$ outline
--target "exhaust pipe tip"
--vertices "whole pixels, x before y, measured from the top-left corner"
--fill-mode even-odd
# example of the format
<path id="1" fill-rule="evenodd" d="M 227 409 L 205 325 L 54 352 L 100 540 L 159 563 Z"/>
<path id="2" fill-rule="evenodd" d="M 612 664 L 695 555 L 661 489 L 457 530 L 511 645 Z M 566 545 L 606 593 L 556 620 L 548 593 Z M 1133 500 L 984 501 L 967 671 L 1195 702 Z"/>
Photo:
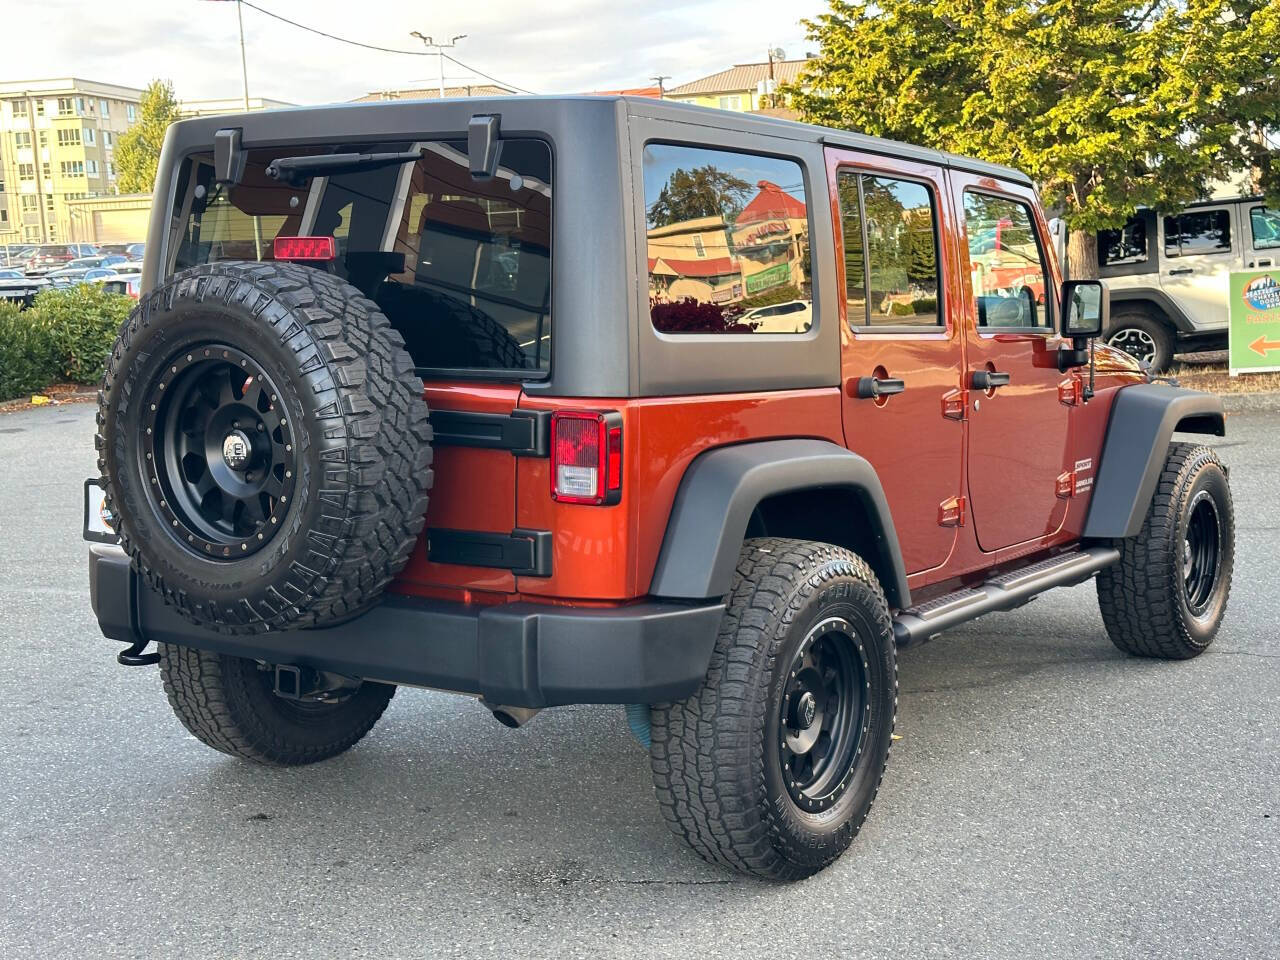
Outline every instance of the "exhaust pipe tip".
<path id="1" fill-rule="evenodd" d="M 495 704 L 491 704 L 481 700 L 482 705 L 489 709 L 496 720 L 504 726 L 513 729 L 522 727 L 540 712 L 540 708 L 532 708 Z"/>

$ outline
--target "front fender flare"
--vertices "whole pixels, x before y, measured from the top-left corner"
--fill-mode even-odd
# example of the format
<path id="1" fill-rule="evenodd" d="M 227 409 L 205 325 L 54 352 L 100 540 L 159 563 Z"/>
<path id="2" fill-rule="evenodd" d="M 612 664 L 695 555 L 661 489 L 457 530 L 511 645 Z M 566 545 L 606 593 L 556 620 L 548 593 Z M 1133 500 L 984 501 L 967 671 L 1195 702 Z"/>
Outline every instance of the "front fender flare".
<path id="1" fill-rule="evenodd" d="M 1177 431 L 1225 436 L 1225 416 L 1221 399 L 1215 395 L 1153 383 L 1121 387 L 1113 402 L 1097 474 L 1097 479 L 1083 533 L 1085 538 L 1122 538 L 1135 536 L 1139 533 L 1166 459 L 1172 434 Z"/>
<path id="2" fill-rule="evenodd" d="M 721 597 L 728 593 L 751 516 L 760 501 L 775 494 L 823 488 L 844 488 L 856 498 L 868 524 L 878 556 L 864 557 L 876 571 L 891 607 L 905 608 L 911 603 L 901 551 L 883 489 L 874 468 L 866 459 L 829 441 L 813 439 L 788 439 L 745 443 L 712 449 L 697 456 L 686 470 L 671 511 L 650 589 L 654 596 L 693 599 Z"/>

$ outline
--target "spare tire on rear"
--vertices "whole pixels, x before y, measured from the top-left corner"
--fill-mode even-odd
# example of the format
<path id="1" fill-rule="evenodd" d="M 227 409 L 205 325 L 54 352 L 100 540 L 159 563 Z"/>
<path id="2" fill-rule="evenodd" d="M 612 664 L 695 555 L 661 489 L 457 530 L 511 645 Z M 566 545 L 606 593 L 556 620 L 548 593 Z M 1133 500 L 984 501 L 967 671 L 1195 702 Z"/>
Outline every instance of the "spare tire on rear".
<path id="1" fill-rule="evenodd" d="M 279 263 L 225 262 L 184 270 L 147 295 L 126 321 L 111 352 L 99 400 L 97 445 L 107 501 L 126 552 L 149 585 L 192 622 L 226 632 L 244 633 L 339 622 L 367 608 L 404 566 L 423 528 L 431 478 L 431 429 L 421 384 L 400 335 L 373 303 L 339 278 L 311 268 Z"/>

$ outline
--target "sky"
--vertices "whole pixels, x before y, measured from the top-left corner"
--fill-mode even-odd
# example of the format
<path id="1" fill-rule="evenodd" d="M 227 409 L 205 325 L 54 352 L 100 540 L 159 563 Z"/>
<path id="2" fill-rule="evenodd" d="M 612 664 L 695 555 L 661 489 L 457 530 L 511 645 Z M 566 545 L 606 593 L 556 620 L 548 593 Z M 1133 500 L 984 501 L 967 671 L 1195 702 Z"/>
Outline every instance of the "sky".
<path id="1" fill-rule="evenodd" d="M 824 11 L 824 0 L 651 0 L 641 3 L 576 0 L 483 0 L 446 4 L 398 2 L 394 0 L 252 0 L 258 6 L 317 29 L 373 45 L 420 50 L 422 42 L 408 35 L 415 30 L 438 39 L 466 33 L 450 55 L 500 81 L 538 93 L 566 93 L 651 85 L 654 74 L 669 75 L 668 88 L 743 62 L 762 62 L 769 47 L 781 47 L 794 60 L 817 50 L 798 21 Z M 52 15 L 47 4 L 26 0 L 0 0 L 0 17 L 10 40 L 25 36 L 33 41 L 6 43 L 0 81 L 71 76 L 138 87 L 157 77 L 171 80 L 180 99 L 239 97 L 242 90 L 235 3 L 224 0 L 136 0 L 104 6 L 101 0 L 59 0 Z M 304 104 L 349 100 L 370 91 L 437 84 L 438 59 L 366 51 L 301 31 L 247 7 L 243 8 L 250 95 Z M 446 84 L 487 82 L 446 61 Z"/>

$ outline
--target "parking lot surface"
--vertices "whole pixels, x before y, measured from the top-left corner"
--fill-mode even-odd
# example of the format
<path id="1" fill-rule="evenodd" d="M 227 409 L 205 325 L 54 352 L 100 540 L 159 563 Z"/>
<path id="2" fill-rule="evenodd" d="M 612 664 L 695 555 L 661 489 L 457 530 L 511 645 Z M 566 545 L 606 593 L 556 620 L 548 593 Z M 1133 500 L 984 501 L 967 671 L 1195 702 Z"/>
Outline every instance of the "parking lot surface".
<path id="1" fill-rule="evenodd" d="M 269 770 L 226 758 L 189 737 L 167 707 L 156 668 L 121 669 L 90 612 L 81 528 L 81 481 L 96 472 L 91 404 L 0 414 L 0 943 L 1 957 L 968 957 L 1275 957 L 1280 950 L 1280 494 L 1280 406 L 1257 402 L 1230 417 L 1227 439 L 1216 443 L 1231 471 L 1238 531 L 1235 583 L 1225 626 L 1208 654 L 1185 664 L 1124 658 L 1105 638 L 1092 585 L 1054 592 L 1013 613 L 994 615 L 900 656 L 899 740 L 874 809 L 849 854 L 805 883 L 781 886 L 746 880 L 703 863 L 668 834 L 653 800 L 645 753 L 628 736 L 621 708 L 583 707 L 546 711 L 521 730 L 507 731 L 471 699 L 403 689 L 368 739 L 337 760 L 303 769 Z"/>

